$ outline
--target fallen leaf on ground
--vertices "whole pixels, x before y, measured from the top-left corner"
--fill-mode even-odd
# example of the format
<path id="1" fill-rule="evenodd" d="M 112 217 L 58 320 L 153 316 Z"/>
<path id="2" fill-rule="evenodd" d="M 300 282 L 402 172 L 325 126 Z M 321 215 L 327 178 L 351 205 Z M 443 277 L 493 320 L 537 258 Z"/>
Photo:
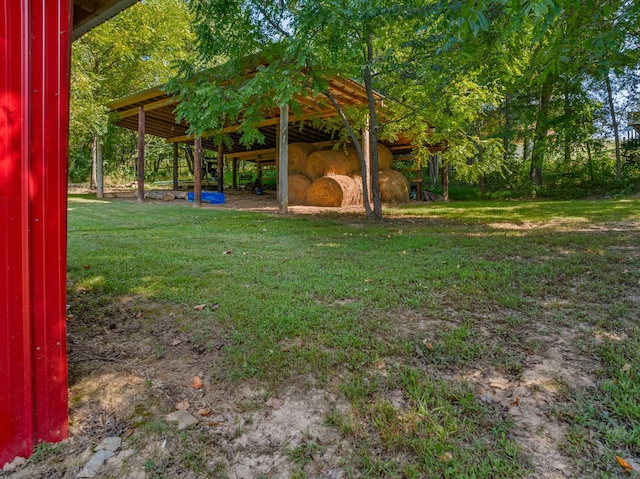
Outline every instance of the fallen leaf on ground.
<path id="1" fill-rule="evenodd" d="M 366 283 L 371 283 L 372 281 L 371 279 L 367 278 L 364 280 Z"/>
<path id="2" fill-rule="evenodd" d="M 422 341 L 423 345 L 429 350 L 432 350 L 433 348 L 433 343 L 428 341 L 426 339 Z"/>
<path id="3" fill-rule="evenodd" d="M 284 400 L 278 398 L 272 397 L 266 401 L 266 405 L 273 408 L 273 409 L 277 409 L 281 408 L 284 404 Z"/>
<path id="4" fill-rule="evenodd" d="M 176 404 L 175 407 L 176 410 L 185 410 L 189 409 L 190 405 L 188 401 L 186 399 Z"/>
<path id="5" fill-rule="evenodd" d="M 451 452 L 447 452 L 439 456 L 439 460 L 442 462 L 448 462 L 452 460 L 453 460 L 453 455 Z"/>
<path id="6" fill-rule="evenodd" d="M 205 417 L 210 416 L 212 415 L 212 411 L 207 408 L 203 408 L 198 410 L 198 414 Z"/>
<path id="7" fill-rule="evenodd" d="M 202 380 L 199 376 L 195 376 L 193 379 L 191 384 L 192 388 L 197 389 L 202 389 L 204 385 Z"/>
<path id="8" fill-rule="evenodd" d="M 385 362 L 381 360 L 378 360 L 374 362 L 373 365 L 375 369 L 382 370 L 386 368 L 386 366 Z"/>
<path id="9" fill-rule="evenodd" d="M 615 458 L 619 464 L 626 472 L 630 472 L 634 470 L 633 466 L 632 466 L 624 459 L 619 456 L 615 456 Z"/>
<path id="10" fill-rule="evenodd" d="M 144 313 L 140 310 L 136 313 L 135 317 L 137 318 L 141 318 L 143 314 Z"/>
<path id="11" fill-rule="evenodd" d="M 198 304 L 200 305 L 196 305 L 192 308 L 195 310 L 202 311 L 206 306 L 206 304 Z"/>
<path id="12" fill-rule="evenodd" d="M 520 397 L 516 397 L 510 404 L 511 407 L 515 407 L 519 406 L 521 399 Z"/>
<path id="13" fill-rule="evenodd" d="M 495 388 L 502 390 L 505 390 L 509 388 L 509 381 L 506 379 L 502 378 L 498 378 L 490 381 L 490 387 Z"/>
<path id="14" fill-rule="evenodd" d="M 626 372 L 630 371 L 631 367 L 631 364 L 627 363 L 623 365 L 621 369 L 622 372 Z"/>

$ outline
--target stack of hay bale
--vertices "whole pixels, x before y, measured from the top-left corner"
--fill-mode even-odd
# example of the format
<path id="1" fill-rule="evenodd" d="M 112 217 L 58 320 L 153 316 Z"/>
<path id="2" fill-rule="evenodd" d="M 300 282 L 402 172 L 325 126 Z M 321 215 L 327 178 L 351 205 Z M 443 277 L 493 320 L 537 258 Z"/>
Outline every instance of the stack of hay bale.
<path id="1" fill-rule="evenodd" d="M 359 157 L 355 148 L 332 150 L 318 150 L 312 145 L 305 143 L 291 143 L 289 147 L 289 163 L 288 176 L 289 203 L 293 205 L 301 205 L 331 207 L 362 205 L 362 181 Z M 400 172 L 392 170 L 393 157 L 391 151 L 383 145 L 379 145 L 378 151 L 379 167 L 379 181 L 382 201 L 392 203 L 409 201 L 409 188 L 407 180 Z"/>

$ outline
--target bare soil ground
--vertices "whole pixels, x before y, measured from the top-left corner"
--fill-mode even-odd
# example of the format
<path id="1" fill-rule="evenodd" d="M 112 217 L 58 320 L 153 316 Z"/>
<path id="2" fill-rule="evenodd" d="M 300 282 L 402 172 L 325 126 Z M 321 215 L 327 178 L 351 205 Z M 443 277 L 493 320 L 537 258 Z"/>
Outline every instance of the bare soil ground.
<path id="1" fill-rule="evenodd" d="M 171 478 L 226 477 L 235 479 L 256 477 L 287 478 L 303 473 L 310 478 L 351 478 L 351 445 L 334 426 L 325 425 L 327 414 L 337 410 L 348 416 L 350 406 L 332 385 L 317 387 L 312 377 L 302 377 L 281 391 L 268 391 L 258 384 L 244 383 L 239 388 L 215 377 L 215 365 L 220 362 L 220 350 L 229 340 L 222 335 L 212 337 L 206 347 L 192 343 L 180 328 L 183 311 L 129 297 L 112 306 L 99 319 L 87 312 L 68 320 L 70 439 L 58 447 L 40 448 L 28 463 L 7 468 L 0 476 L 14 479 L 41 478 L 75 478 L 102 439 L 118 435 L 123 444 L 95 476 L 102 478 Z M 461 377 L 475 383 L 480 400 L 497 404 L 517 423 L 517 440 L 531 458 L 534 471 L 530 478 L 555 479 L 575 477 L 571 462 L 559 447 L 567 431 L 551 410 L 563 397 L 562 385 L 577 387 L 593 385 L 597 360 L 576 341 L 582 332 L 560 328 L 554 317 L 562 307 L 551 300 L 535 330 L 522 330 L 521 341 L 544 345 L 522 361 L 523 372 L 507 376 L 484 364 L 465 372 L 442 370 L 442 376 Z M 277 205 L 274 191 L 259 196 L 244 192 L 228 192 L 225 205 L 205 205 L 204 208 L 226 208 L 277 213 Z M 432 331 L 443 328 L 443 322 L 412 310 L 391 319 L 402 333 L 428 340 Z M 198 420 L 195 425 L 181 431 L 166 421 L 167 413 L 175 410 L 182 407 Z M 341 211 L 306 207 L 291 207 L 293 214 L 327 214 L 362 213 L 357 209 Z M 195 466 L 185 470 L 175 455 L 192 456 Z M 389 402 L 400 407 L 403 399 L 389 392 Z M 202 378 L 203 388 L 193 388 L 193 378 Z M 83 300 L 69 297 L 69 303 Z M 317 452 L 308 447 L 317 444 Z M 384 373 L 384 363 L 377 366 Z M 455 310 L 449 319 L 455 321 Z"/>

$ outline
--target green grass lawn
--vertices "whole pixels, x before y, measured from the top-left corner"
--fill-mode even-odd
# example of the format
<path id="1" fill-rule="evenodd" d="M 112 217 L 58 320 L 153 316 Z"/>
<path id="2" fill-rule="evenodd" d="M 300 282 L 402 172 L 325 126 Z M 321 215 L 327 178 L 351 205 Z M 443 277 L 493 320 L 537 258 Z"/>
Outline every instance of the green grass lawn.
<path id="1" fill-rule="evenodd" d="M 326 419 L 353 440 L 359 475 L 367 477 L 517 478 L 529 475 L 533 467 L 514 439 L 512 421 L 498 405 L 482 402 L 472 384 L 457 373 L 487 366 L 516 379 L 522 374 L 530 355 L 543 353 L 544 342 L 528 340 L 527 332 L 548 331 L 580 330 L 573 348 L 598 356 L 595 388 L 567 388 L 563 403 L 552 411 L 570 431 L 562 447 L 584 477 L 625 477 L 611 457 L 640 455 L 640 315 L 640 200 L 480 202 L 414 205 L 389 210 L 384 223 L 368 223 L 358 216 L 275 216 L 226 210 L 71 198 L 69 202 L 69 260 L 70 297 L 79 290 L 85 291 L 73 310 L 87 317 L 125 296 L 174 305 L 188 312 L 180 327 L 195 341 L 208 347 L 211 336 L 222 331 L 228 340 L 223 349 L 224 367 L 212 372 L 220 381 L 260 381 L 273 391 L 306 375 L 346 396 L 353 407 L 353 415 L 333 414 Z M 400 415 L 388 399 L 389 391 L 401 391 L 406 407 Z M 434 330 L 413 332 L 410 317 L 433 322 Z M 208 305 L 203 311 L 192 310 L 196 304 Z"/>

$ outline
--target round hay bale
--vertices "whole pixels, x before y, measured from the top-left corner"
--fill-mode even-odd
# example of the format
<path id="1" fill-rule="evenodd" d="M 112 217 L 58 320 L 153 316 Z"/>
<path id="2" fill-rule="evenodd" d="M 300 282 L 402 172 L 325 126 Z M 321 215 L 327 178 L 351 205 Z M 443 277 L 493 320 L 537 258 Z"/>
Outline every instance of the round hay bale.
<path id="1" fill-rule="evenodd" d="M 386 170 L 379 173 L 379 182 L 381 197 L 382 201 L 388 203 L 401 203 L 409 201 L 409 185 L 408 181 L 402 173 L 394 170 Z"/>
<path id="2" fill-rule="evenodd" d="M 378 171 L 388 170 L 392 169 L 393 163 L 393 155 L 389 148 L 382 144 L 378 144 Z M 359 157 L 357 151 L 354 146 L 347 149 L 347 154 L 350 158 L 354 165 L 356 166 L 353 172 L 360 172 L 361 170 Z"/>
<path id="3" fill-rule="evenodd" d="M 393 155 L 389 148 L 382 144 L 378 144 L 378 161 L 379 171 L 391 170 L 393 165 Z"/>
<path id="4" fill-rule="evenodd" d="M 306 202 L 306 198 L 307 192 L 312 183 L 309 178 L 301 174 L 294 174 L 288 176 L 288 200 L 291 205 L 304 205 Z"/>
<path id="5" fill-rule="evenodd" d="M 357 189 L 359 190 L 362 199 L 362 176 L 358 174 L 354 175 L 351 176 L 351 177 L 354 181 Z"/>
<path id="6" fill-rule="evenodd" d="M 332 207 L 336 207 L 358 205 L 362 203 L 362 193 L 357 184 L 351 177 L 343 175 L 333 175 L 321 177 L 315 180 L 311 185 L 307 193 L 306 204 L 311 206 Z"/>
<path id="7" fill-rule="evenodd" d="M 288 145 L 288 171 L 289 175 L 296 174 L 304 174 L 306 161 L 308 156 L 318 150 L 312 144 L 301 142 L 296 143 L 292 143 Z"/>
<path id="8" fill-rule="evenodd" d="M 305 167 L 305 175 L 313 180 L 330 174 L 347 176 L 355 172 L 359 171 L 360 167 L 357 155 L 350 154 L 341 148 L 340 150 L 325 150 L 317 151 L 308 156 Z"/>

